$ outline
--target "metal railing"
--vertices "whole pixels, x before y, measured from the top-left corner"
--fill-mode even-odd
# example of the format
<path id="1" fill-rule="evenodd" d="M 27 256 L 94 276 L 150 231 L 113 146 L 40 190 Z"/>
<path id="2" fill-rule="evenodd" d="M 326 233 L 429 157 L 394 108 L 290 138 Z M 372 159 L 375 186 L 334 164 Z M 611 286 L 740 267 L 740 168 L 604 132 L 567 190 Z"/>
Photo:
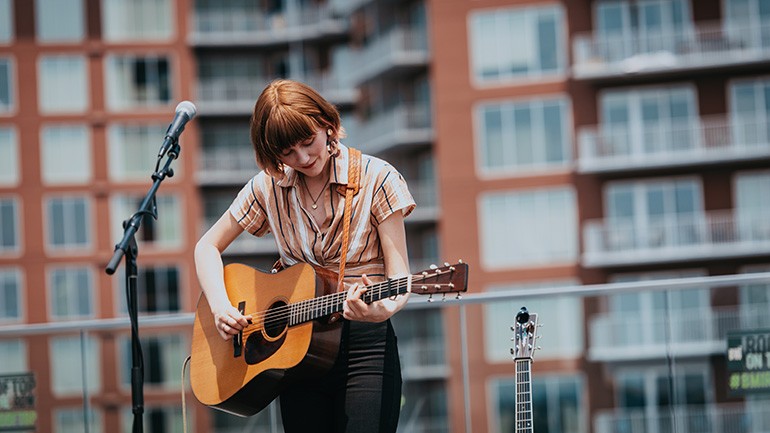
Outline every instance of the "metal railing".
<path id="1" fill-rule="evenodd" d="M 666 166 L 712 163 L 770 156 L 770 123 L 766 117 L 742 118 L 724 115 L 682 120 L 671 119 L 657 124 L 647 124 L 638 128 L 627 125 L 601 125 L 581 128 L 579 132 L 579 169 L 583 172 L 596 172 L 642 168 L 655 168 Z"/>
<path id="2" fill-rule="evenodd" d="M 427 66 L 430 56 L 427 33 L 427 28 L 396 28 L 367 45 L 361 51 L 353 53 L 351 61 L 351 78 L 357 85 L 392 68 L 404 66 Z"/>
<path id="3" fill-rule="evenodd" d="M 664 261 L 673 261 L 709 257 L 732 257 L 770 252 L 770 217 L 766 211 L 741 214 L 736 210 L 722 210 L 679 215 L 673 214 L 651 217 L 643 227 L 632 219 L 589 220 L 584 223 L 584 233 L 585 247 L 582 261 L 587 266 L 601 266 L 618 265 L 626 263 L 654 263 Z"/>
<path id="4" fill-rule="evenodd" d="M 723 22 L 701 23 L 681 28 L 661 29 L 648 33 L 634 32 L 606 35 L 591 33 L 578 34 L 573 39 L 574 62 L 573 67 L 574 76 L 578 78 L 604 77 L 672 70 L 682 70 L 705 67 L 756 62 L 770 58 L 770 24 L 757 21 L 756 23 L 737 23 Z"/>
<path id="5" fill-rule="evenodd" d="M 745 403 L 738 405 L 708 403 L 698 407 L 672 406 L 649 406 L 644 413 L 632 408 L 618 408 L 596 411 L 592 421 L 595 432 L 664 433 L 673 432 L 754 433 L 767 432 L 770 425 L 770 408 L 764 405 Z M 460 315 L 459 329 L 461 344 L 467 354 L 469 332 L 465 318 L 467 309 L 474 305 L 513 301 L 526 305 L 534 299 L 544 300 L 564 296 L 605 296 L 623 293 L 652 292 L 670 292 L 687 289 L 736 287 L 760 284 L 770 285 L 770 272 L 744 274 L 680 278 L 618 283 L 527 288 L 514 290 L 467 294 L 461 299 L 444 302 L 428 302 L 422 297 L 413 297 L 406 307 L 409 311 L 438 308 L 459 309 Z M 52 323 L 19 323 L 0 326 L 0 340 L 108 333 L 129 332 L 128 318 L 84 320 Z M 406 364 L 407 380 L 411 380 L 408 375 L 419 370 L 408 368 L 426 366 L 441 367 L 444 347 L 418 340 L 401 340 L 402 361 Z M 191 329 L 193 313 L 178 313 L 159 315 L 143 315 L 139 320 L 143 333 L 178 332 L 182 329 Z M 409 417 L 404 417 L 400 432 L 448 432 L 447 421 L 412 411 Z M 463 432 L 473 433 L 472 418 L 488 414 L 470 413 L 469 358 L 463 355 L 462 370 L 452 373 L 464 375 L 463 397 L 466 409 L 466 423 Z M 178 394 L 179 389 L 165 391 L 153 390 L 153 396 Z M 271 416 L 269 431 L 276 431 L 276 417 Z M 713 309 L 710 316 L 720 321 L 721 310 Z M 685 315 L 684 322 L 697 324 L 699 319 Z M 725 322 L 734 322 L 737 316 L 726 314 Z M 767 321 L 744 325 L 751 327 L 767 323 Z M 180 417 L 169 419 L 173 423 L 181 422 Z M 84 398 L 89 398 L 88 391 L 84 391 Z M 589 407 L 585 406 L 578 410 L 586 411 Z M 419 375 L 411 378 L 420 381 Z M 654 409 L 656 414 L 647 413 Z M 436 379 L 435 373 L 429 379 Z M 215 431 L 208 427 L 205 431 Z"/>
<path id="6" fill-rule="evenodd" d="M 433 140 L 432 114 L 430 108 L 427 104 L 405 104 L 383 113 L 375 114 L 370 118 L 358 124 L 356 130 L 356 138 L 362 151 L 371 154 L 376 154 L 400 145 L 424 143 L 429 143 Z"/>

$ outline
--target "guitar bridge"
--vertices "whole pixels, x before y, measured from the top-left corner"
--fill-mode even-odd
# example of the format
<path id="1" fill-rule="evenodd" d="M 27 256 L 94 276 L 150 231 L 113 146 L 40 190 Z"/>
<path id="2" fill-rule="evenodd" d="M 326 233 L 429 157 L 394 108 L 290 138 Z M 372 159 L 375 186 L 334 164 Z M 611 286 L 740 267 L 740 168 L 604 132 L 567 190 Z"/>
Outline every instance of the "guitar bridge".
<path id="1" fill-rule="evenodd" d="M 242 355 L 243 349 L 243 329 L 233 339 L 233 357 L 237 358 Z M 244 314 L 245 310 L 245 301 L 241 301 L 238 305 L 238 309 L 241 314 Z"/>

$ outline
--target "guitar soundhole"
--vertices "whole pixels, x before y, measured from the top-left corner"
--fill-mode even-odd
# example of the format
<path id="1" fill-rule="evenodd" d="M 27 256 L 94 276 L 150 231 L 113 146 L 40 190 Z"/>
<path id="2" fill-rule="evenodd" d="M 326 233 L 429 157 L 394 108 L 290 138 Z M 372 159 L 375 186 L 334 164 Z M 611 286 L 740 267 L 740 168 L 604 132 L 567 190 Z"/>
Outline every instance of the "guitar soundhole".
<path id="1" fill-rule="evenodd" d="M 270 307 L 265 319 L 264 328 L 265 334 L 270 338 L 276 338 L 282 334 L 288 325 L 289 314 L 286 308 L 283 308 L 287 305 L 285 301 L 278 301 Z"/>

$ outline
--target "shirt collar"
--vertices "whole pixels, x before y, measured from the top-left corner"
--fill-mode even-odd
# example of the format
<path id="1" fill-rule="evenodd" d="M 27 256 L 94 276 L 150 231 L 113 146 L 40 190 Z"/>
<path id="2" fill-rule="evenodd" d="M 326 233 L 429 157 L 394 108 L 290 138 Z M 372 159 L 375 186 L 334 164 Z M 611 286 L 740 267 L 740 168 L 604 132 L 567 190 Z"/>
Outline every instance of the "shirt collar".
<path id="1" fill-rule="evenodd" d="M 342 185 L 347 185 L 348 181 L 348 164 L 349 152 L 347 147 L 340 143 L 338 143 L 339 154 L 335 157 L 331 157 L 332 162 L 330 183 Z M 284 177 L 276 183 L 282 187 L 297 187 L 299 180 L 299 172 L 290 167 L 284 166 Z"/>

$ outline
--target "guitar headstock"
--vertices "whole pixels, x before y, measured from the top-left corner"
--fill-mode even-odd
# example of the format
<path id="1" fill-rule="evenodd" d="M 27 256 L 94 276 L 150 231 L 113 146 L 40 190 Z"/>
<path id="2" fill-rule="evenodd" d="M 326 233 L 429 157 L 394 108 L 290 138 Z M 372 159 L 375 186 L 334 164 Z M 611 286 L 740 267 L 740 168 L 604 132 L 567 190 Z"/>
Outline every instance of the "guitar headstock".
<path id="1" fill-rule="evenodd" d="M 445 263 L 443 267 L 432 266 L 428 269 L 412 275 L 411 288 L 412 293 L 431 296 L 430 301 L 432 300 L 432 295 L 437 294 L 457 293 L 457 298 L 460 298 L 459 293 L 467 291 L 468 269 L 468 265 L 461 260 L 454 264 Z"/>
<path id="2" fill-rule="evenodd" d="M 532 359 L 534 355 L 534 351 L 541 348 L 536 345 L 536 340 L 540 338 L 537 334 L 537 330 L 541 325 L 537 323 L 537 313 L 529 313 L 526 307 L 522 307 L 516 316 L 515 322 L 511 329 L 515 335 L 511 340 L 515 342 L 511 349 L 511 353 L 515 359 Z"/>

